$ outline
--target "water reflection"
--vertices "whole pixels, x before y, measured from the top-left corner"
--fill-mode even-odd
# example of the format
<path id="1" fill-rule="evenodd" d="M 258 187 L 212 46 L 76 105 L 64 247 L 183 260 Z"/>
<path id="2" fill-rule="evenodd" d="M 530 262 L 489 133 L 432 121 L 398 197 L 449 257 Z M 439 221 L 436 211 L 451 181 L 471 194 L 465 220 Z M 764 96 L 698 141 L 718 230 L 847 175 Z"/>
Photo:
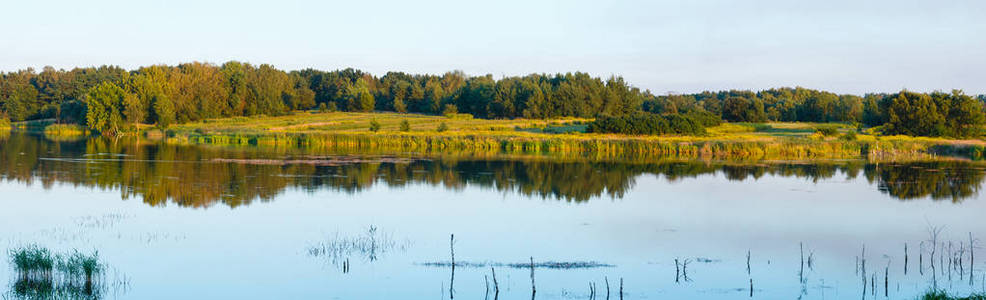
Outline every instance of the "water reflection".
<path id="1" fill-rule="evenodd" d="M 59 184 L 119 190 L 123 199 L 134 197 L 154 206 L 172 203 L 182 206 L 205 207 L 218 203 L 233 207 L 272 199 L 287 188 L 298 188 L 310 191 L 329 189 L 355 193 L 379 184 L 398 187 L 414 184 L 430 184 L 455 190 L 470 186 L 478 186 L 530 196 L 576 202 L 586 201 L 594 197 L 621 198 L 633 187 L 638 176 L 659 176 L 671 182 L 704 175 L 718 174 L 729 180 L 750 180 L 769 175 L 802 178 L 813 181 L 838 177 L 856 178 L 861 174 L 881 191 L 900 200 L 928 198 L 958 203 L 977 194 L 986 174 L 982 164 L 965 161 L 947 161 L 881 164 L 858 161 L 835 161 L 815 163 L 776 162 L 764 163 L 710 162 L 706 161 L 630 162 L 559 160 L 540 158 L 414 157 L 372 156 L 356 161 L 343 159 L 351 156 L 314 156 L 310 153 L 256 149 L 169 145 L 144 141 L 97 139 L 57 142 L 21 133 L 0 137 L 0 178 L 30 184 L 39 182 L 46 188 Z"/>

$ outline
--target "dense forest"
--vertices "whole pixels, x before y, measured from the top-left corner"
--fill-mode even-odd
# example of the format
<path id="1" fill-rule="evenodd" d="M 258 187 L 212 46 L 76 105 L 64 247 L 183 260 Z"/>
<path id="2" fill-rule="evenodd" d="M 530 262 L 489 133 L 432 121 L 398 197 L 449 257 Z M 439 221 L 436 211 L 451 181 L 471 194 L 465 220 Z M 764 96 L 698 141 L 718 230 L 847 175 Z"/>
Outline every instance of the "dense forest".
<path id="1" fill-rule="evenodd" d="M 597 78 L 585 73 L 539 74 L 495 79 L 492 75 L 468 76 L 461 72 L 449 72 L 442 75 L 419 75 L 391 72 L 379 77 L 354 69 L 323 71 L 311 69 L 286 72 L 265 64 L 259 66 L 233 61 L 218 65 L 204 63 L 186 63 L 175 66 L 155 65 L 130 71 L 112 66 L 81 68 L 62 70 L 46 67 L 39 72 L 30 68 L 0 75 L 0 119 L 19 121 L 37 119 L 55 119 L 59 122 L 85 125 L 99 132 L 113 134 L 140 124 L 153 124 L 159 127 L 217 117 L 265 115 L 284 115 L 296 110 L 409 112 L 431 114 L 466 113 L 482 118 L 600 117 L 605 123 L 595 127 L 597 131 L 652 134 L 685 132 L 691 134 L 704 132 L 691 127 L 695 124 L 717 124 L 719 119 L 735 122 L 794 121 L 856 123 L 882 127 L 885 133 L 927 136 L 976 136 L 986 119 L 983 113 L 984 96 L 972 97 L 959 91 L 924 93 L 904 91 L 893 94 L 842 95 L 803 88 L 781 88 L 757 92 L 747 91 L 702 92 L 698 94 L 657 96 L 632 86 L 619 77 Z M 643 130 L 618 127 L 628 121 L 649 121 Z"/>

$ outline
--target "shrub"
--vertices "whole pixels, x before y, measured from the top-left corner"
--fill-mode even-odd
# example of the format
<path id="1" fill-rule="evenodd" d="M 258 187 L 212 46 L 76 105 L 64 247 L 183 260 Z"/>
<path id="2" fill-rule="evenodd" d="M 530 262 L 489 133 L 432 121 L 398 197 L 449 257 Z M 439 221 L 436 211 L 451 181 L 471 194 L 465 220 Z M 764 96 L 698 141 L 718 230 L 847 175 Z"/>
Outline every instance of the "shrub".
<path id="1" fill-rule="evenodd" d="M 406 119 L 404 119 L 400 124 L 400 131 L 405 132 L 409 132 L 411 128 L 410 125 L 409 121 Z"/>
<path id="2" fill-rule="evenodd" d="M 338 110 L 337 105 L 335 102 L 328 102 L 327 106 L 327 110 L 330 112 L 335 112 Z"/>
<path id="3" fill-rule="evenodd" d="M 381 124 L 377 121 L 374 118 L 370 123 L 369 130 L 373 132 L 377 132 L 380 130 L 381 126 Z"/>
<path id="4" fill-rule="evenodd" d="M 587 132 L 596 133 L 612 133 L 642 135 L 678 134 L 685 135 L 700 135 L 706 133 L 705 129 L 700 122 L 686 116 L 680 115 L 670 115 L 662 116 L 651 114 L 638 114 L 629 116 L 611 117 L 604 116 L 598 118 L 587 126 Z"/>
<path id="5" fill-rule="evenodd" d="M 842 140 L 849 141 L 853 141 L 857 140 L 857 135 L 855 131 L 849 131 L 839 137 Z"/>
<path id="6" fill-rule="evenodd" d="M 11 123 L 9 117 L 4 112 L 0 112 L 0 129 L 8 129 L 11 127 Z"/>
<path id="7" fill-rule="evenodd" d="M 838 134 L 838 128 L 833 126 L 819 126 L 821 127 L 816 127 L 815 131 L 818 133 L 822 134 L 824 136 L 834 136 Z"/>
<path id="8" fill-rule="evenodd" d="M 445 122 L 441 122 L 438 127 L 437 130 L 439 132 L 444 132 L 448 130 L 448 126 Z"/>
<path id="9" fill-rule="evenodd" d="M 712 127 L 721 125 L 722 119 L 718 115 L 702 110 L 694 110 L 686 113 L 683 115 L 696 121 L 700 124 L 705 127 Z"/>
<path id="10" fill-rule="evenodd" d="M 326 103 L 322 102 L 324 103 L 319 104 L 318 108 L 319 112 L 324 113 L 328 111 L 328 107 Z"/>
<path id="11" fill-rule="evenodd" d="M 764 132 L 772 130 L 773 128 L 772 126 L 767 124 L 758 123 L 752 125 L 754 132 Z"/>
<path id="12" fill-rule="evenodd" d="M 458 112 L 457 107 L 454 105 L 450 104 L 446 104 L 443 109 L 442 114 L 446 116 L 453 115 L 457 114 Z"/>

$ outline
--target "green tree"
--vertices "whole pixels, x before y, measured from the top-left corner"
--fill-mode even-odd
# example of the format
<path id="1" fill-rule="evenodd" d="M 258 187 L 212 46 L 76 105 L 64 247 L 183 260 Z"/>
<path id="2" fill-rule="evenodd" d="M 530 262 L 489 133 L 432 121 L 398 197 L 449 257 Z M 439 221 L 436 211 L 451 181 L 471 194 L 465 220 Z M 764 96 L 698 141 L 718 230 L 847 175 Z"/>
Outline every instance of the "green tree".
<path id="1" fill-rule="evenodd" d="M 406 119 L 404 119 L 400 124 L 400 131 L 405 132 L 409 132 L 411 128 L 411 126 L 408 120 Z"/>
<path id="2" fill-rule="evenodd" d="M 381 125 L 377 120 L 373 119 L 370 123 L 369 130 L 372 132 L 377 132 L 381 129 Z"/>
<path id="3" fill-rule="evenodd" d="M 120 132 L 124 124 L 124 117 L 123 115 L 125 98 L 129 96 L 123 89 L 112 83 L 105 82 L 90 89 L 85 98 L 87 109 L 86 119 L 88 127 L 103 134 L 114 135 Z"/>
<path id="4" fill-rule="evenodd" d="M 359 78 L 356 83 L 348 88 L 343 96 L 347 103 L 348 110 L 353 111 L 371 112 L 375 106 L 375 100 L 369 89 L 365 80 Z"/>
<path id="5" fill-rule="evenodd" d="M 436 130 L 439 132 L 445 132 L 449 129 L 447 123 L 445 122 L 441 122 L 437 128 Z"/>

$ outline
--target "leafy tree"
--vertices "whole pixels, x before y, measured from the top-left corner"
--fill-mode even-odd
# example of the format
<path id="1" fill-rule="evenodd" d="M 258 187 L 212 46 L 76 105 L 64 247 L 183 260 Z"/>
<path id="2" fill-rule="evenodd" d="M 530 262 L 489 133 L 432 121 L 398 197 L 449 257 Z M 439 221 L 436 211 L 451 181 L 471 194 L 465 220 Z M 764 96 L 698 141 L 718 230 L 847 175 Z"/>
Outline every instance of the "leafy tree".
<path id="1" fill-rule="evenodd" d="M 348 88 L 343 96 L 347 103 L 348 110 L 353 111 L 357 111 L 368 112 L 373 110 L 375 105 L 374 97 L 370 92 L 365 80 L 360 79 L 356 81 L 356 83 Z"/>
<path id="2" fill-rule="evenodd" d="M 114 135 L 121 131 L 124 124 L 124 119 L 123 115 L 125 98 L 129 96 L 123 89 L 112 83 L 105 82 L 90 89 L 85 99 L 87 107 L 86 121 L 89 128 L 104 134 L 110 135 Z"/>

